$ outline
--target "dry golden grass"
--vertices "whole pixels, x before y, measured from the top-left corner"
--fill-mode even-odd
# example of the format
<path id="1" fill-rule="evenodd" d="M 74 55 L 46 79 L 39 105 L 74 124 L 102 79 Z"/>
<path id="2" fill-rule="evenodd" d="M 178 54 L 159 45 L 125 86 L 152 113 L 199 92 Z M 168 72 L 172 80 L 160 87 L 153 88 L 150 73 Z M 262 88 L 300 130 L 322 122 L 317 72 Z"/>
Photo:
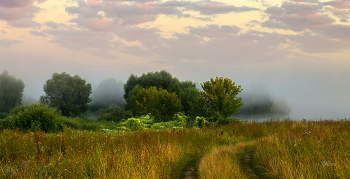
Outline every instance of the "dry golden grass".
<path id="1" fill-rule="evenodd" d="M 337 178 L 349 178 L 350 174 L 350 139 L 350 121 L 315 121 L 313 122 L 295 122 L 291 125 L 282 124 L 270 140 L 257 143 L 255 146 L 255 152 L 254 157 L 259 164 L 275 176 L 279 178 L 291 179 L 298 178 L 308 179 Z"/>
<path id="2" fill-rule="evenodd" d="M 248 179 L 249 175 L 241 165 L 241 153 L 244 153 L 245 148 L 249 146 L 255 145 L 259 141 L 263 141 L 268 140 L 272 137 L 265 137 L 260 139 L 252 141 L 245 142 L 241 142 L 234 145 L 215 147 L 211 152 L 207 154 L 201 159 L 198 170 L 201 179 Z"/>

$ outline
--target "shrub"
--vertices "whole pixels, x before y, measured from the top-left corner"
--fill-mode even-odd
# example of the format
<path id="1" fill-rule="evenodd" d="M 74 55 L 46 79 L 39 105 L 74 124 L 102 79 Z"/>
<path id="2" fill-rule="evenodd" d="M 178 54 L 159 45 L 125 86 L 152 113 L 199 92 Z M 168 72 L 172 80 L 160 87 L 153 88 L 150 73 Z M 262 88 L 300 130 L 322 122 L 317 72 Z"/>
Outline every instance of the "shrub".
<path id="1" fill-rule="evenodd" d="M 187 126 L 186 125 L 188 117 L 186 116 L 182 113 L 178 113 L 174 115 L 172 119 L 174 120 L 166 122 L 161 122 L 153 124 L 152 127 L 154 129 L 162 129 L 169 128 L 178 129 L 182 129 Z"/>
<path id="2" fill-rule="evenodd" d="M 123 126 L 131 130 L 132 131 L 138 130 L 143 128 L 144 126 L 141 124 L 140 119 L 136 118 L 130 118 L 125 121 L 126 122 L 121 123 L 121 126 Z"/>
<path id="3" fill-rule="evenodd" d="M 50 108 L 46 105 L 36 103 L 31 105 L 25 106 L 19 106 L 15 108 L 10 112 L 10 116 L 8 118 L 11 122 L 13 126 L 11 127 L 17 128 L 21 130 L 26 132 L 35 130 L 38 128 L 43 131 L 46 132 L 57 132 L 59 126 L 59 130 L 63 130 L 63 126 L 62 124 L 58 122 L 58 118 L 60 115 L 54 108 Z"/>
<path id="4" fill-rule="evenodd" d="M 205 126 L 209 126 L 209 122 L 203 117 L 196 116 L 198 117 L 196 117 L 196 121 L 195 125 L 201 128 Z"/>
<path id="5" fill-rule="evenodd" d="M 7 119 L 0 119 L 0 129 L 13 129 L 13 125 L 11 121 Z"/>

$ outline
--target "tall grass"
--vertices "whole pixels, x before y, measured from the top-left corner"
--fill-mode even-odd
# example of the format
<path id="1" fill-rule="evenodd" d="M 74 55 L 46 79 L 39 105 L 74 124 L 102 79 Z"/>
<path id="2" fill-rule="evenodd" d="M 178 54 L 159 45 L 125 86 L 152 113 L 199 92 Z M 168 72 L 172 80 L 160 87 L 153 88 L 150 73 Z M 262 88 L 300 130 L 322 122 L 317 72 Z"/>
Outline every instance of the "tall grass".
<path id="1" fill-rule="evenodd" d="M 347 178 L 350 174 L 349 160 L 350 152 L 350 122 L 346 120 L 338 121 L 324 121 L 300 122 L 288 120 L 282 121 L 271 121 L 260 123 L 255 122 L 243 123 L 234 123 L 226 126 L 197 129 L 175 130 L 140 130 L 133 132 L 122 132 L 105 133 L 101 131 L 92 132 L 70 129 L 63 133 L 49 134 L 38 131 L 29 133 L 24 133 L 14 130 L 0 130 L 0 178 L 136 178 L 184 178 L 185 174 L 189 166 L 195 160 L 200 159 L 198 170 L 200 178 L 249 178 L 249 174 L 240 161 L 240 153 L 251 151 L 253 164 L 259 167 L 276 178 Z M 254 169 L 251 173 L 258 172 Z"/>
<path id="2" fill-rule="evenodd" d="M 278 122 L 279 126 L 270 141 L 266 142 L 261 142 L 255 146 L 255 158 L 258 163 L 279 178 L 332 178 L 348 178 L 350 175 L 350 121 L 346 120 L 336 121 L 324 120 L 326 121 L 293 122 L 288 121 L 282 122 Z"/>
<path id="3" fill-rule="evenodd" d="M 192 160 L 209 151 L 214 146 L 232 144 L 243 138 L 232 133 L 228 134 L 224 137 L 217 128 L 210 128 L 203 131 L 196 129 L 187 130 L 141 131 L 123 133 L 122 135 L 112 135 L 101 132 L 92 132 L 72 130 L 59 134 L 47 134 L 39 131 L 31 133 L 23 133 L 18 131 L 8 130 L 4 130 L 0 131 L 0 173 L 1 178 L 11 178 L 15 177 L 22 178 L 104 178 L 180 178 L 187 163 Z"/>

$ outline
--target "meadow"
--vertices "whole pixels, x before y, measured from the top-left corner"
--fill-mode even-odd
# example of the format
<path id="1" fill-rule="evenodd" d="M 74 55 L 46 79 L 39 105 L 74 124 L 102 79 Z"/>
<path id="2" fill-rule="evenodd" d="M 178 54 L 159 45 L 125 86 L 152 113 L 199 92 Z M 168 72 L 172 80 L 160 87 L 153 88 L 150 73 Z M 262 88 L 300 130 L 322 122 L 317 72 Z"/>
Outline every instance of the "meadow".
<path id="1" fill-rule="evenodd" d="M 302 178 L 307 179 L 318 178 L 347 178 L 350 174 L 350 141 L 350 121 L 346 119 L 338 120 L 306 121 L 302 122 L 286 119 L 261 122 L 254 121 L 248 122 L 233 122 L 228 125 L 177 129 L 154 129 L 142 128 L 132 131 L 121 131 L 117 129 L 93 131 L 69 128 L 57 133 L 46 133 L 39 131 L 25 133 L 18 130 L 0 129 L 0 172 L 1 178 L 128 178 L 132 179 L 143 178 L 204 178 L 215 178 L 219 179 L 232 178 Z"/>

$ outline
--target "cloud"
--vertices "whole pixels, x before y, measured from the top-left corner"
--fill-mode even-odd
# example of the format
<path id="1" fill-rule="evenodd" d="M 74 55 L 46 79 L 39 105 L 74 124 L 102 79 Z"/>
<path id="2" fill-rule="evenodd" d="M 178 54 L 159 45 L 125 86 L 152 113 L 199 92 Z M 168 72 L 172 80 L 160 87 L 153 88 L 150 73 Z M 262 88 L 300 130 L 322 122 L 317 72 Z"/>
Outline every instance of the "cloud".
<path id="1" fill-rule="evenodd" d="M 2 29 L 1 32 L 3 34 L 7 34 L 7 31 L 6 31 Z"/>
<path id="2" fill-rule="evenodd" d="M 22 43 L 22 41 L 15 40 L 1 39 L 0 40 L 0 47 L 10 48 L 8 47 L 15 45 L 19 43 Z"/>
<path id="3" fill-rule="evenodd" d="M 224 14 L 234 12 L 238 13 L 239 12 L 252 11 L 257 10 L 261 10 L 257 8 L 246 7 L 248 6 L 237 7 L 232 5 L 227 5 L 221 2 L 213 2 L 209 1 L 202 4 L 192 4 L 192 5 L 187 7 L 188 11 L 189 10 L 199 11 L 201 15 L 209 15 Z"/>
<path id="4" fill-rule="evenodd" d="M 65 24 L 61 23 L 57 23 L 52 21 L 47 21 L 49 22 L 45 22 L 43 25 L 50 27 L 54 29 L 65 29 L 66 27 L 66 30 L 69 26 Z"/>
<path id="5" fill-rule="evenodd" d="M 340 22 L 345 22 L 345 23 L 349 22 L 349 20 L 345 19 L 340 19 Z"/>
<path id="6" fill-rule="evenodd" d="M 89 50 L 88 52 L 96 56 L 102 57 L 106 59 L 113 59 L 111 60 L 117 59 L 117 56 L 114 55 L 102 50 Z"/>
<path id="7" fill-rule="evenodd" d="M 140 47 L 136 46 L 124 46 L 123 48 L 122 46 L 121 52 L 132 55 L 143 57 L 148 57 L 152 56 L 152 53 L 148 50 L 146 50 Z"/>
<path id="8" fill-rule="evenodd" d="M 329 5 L 333 7 L 342 9 L 346 8 L 350 8 L 350 1 L 348 0 L 338 0 L 336 1 L 330 1 L 322 3 L 324 5 Z"/>
<path id="9" fill-rule="evenodd" d="M 321 34 L 329 38 L 334 38 L 342 41 L 345 40 L 350 40 L 350 36 L 349 34 L 350 30 L 350 26 L 348 25 L 341 25 L 337 24 L 335 25 L 331 25 L 326 27 L 320 31 Z"/>
<path id="10" fill-rule="evenodd" d="M 180 17 L 185 17 L 182 12 L 175 7 L 155 6 L 155 2 L 141 1 L 134 1 L 137 2 L 145 2 L 143 3 L 128 4 L 121 2 L 105 1 L 97 3 L 86 3 L 83 1 L 78 1 L 78 6 L 72 6 L 65 9 L 69 14 L 78 14 L 80 19 L 75 19 L 75 22 L 79 22 L 83 21 L 82 18 L 89 19 L 93 18 L 94 19 L 98 18 L 100 19 L 104 17 L 111 19 L 114 24 L 129 25 L 141 24 L 146 22 L 150 22 L 156 20 L 158 15 L 163 14 L 170 15 L 174 15 Z M 98 14 L 103 11 L 104 15 Z"/>
<path id="11" fill-rule="evenodd" d="M 333 14 L 338 17 L 343 18 L 348 18 L 350 15 L 350 10 L 335 9 L 331 11 L 334 13 Z"/>
<path id="12" fill-rule="evenodd" d="M 48 41 L 50 42 L 69 49 L 74 50 L 79 50 L 91 48 L 95 49 L 104 50 L 108 50 L 118 48 L 120 44 L 121 43 L 115 40 L 114 41 L 114 36 L 110 33 L 98 32 L 94 32 L 87 30 L 62 29 L 47 29 L 49 30 L 44 30 L 40 32 L 51 36 L 52 36 L 52 40 Z"/>
<path id="13" fill-rule="evenodd" d="M 12 8 L 25 7 L 31 4 L 33 4 L 33 0 L 1 0 L 0 3 L 0 7 Z"/>
<path id="14" fill-rule="evenodd" d="M 266 33 L 255 31 L 249 31 L 244 33 L 240 33 L 240 28 L 233 26 L 223 26 L 210 25 L 203 27 L 188 27 L 189 31 L 187 34 L 175 33 L 172 39 L 162 39 L 162 46 L 151 50 L 156 54 L 168 60 L 172 60 L 185 59 L 189 61 L 211 61 L 215 60 L 216 64 L 212 64 L 214 68 L 223 66 L 219 64 L 223 64 L 227 67 L 234 64 L 239 65 L 249 63 L 263 61 L 268 61 L 276 59 L 281 59 L 283 50 L 280 49 L 281 44 L 287 43 L 283 35 L 275 33 Z M 203 38 L 209 38 L 208 42 Z M 271 56 L 279 56 L 278 58 Z"/>
<path id="15" fill-rule="evenodd" d="M 300 49 L 304 52 L 311 53 L 324 53 L 339 52 L 350 47 L 350 41 L 339 41 L 326 38 L 320 35 L 313 35 L 310 33 L 304 33 L 301 35 L 291 35 L 287 36 L 288 39 L 292 41 L 296 46 L 296 47 Z"/>
<path id="16" fill-rule="evenodd" d="M 33 27 L 40 27 L 40 24 L 32 20 L 34 16 L 34 14 L 39 12 L 40 8 L 32 4 L 35 2 L 32 0 L 3 0 L 1 1 L 0 2 L 0 20 L 4 20 L 5 21 L 10 25 L 14 27 L 24 28 Z M 37 2 L 45 2 L 42 0 L 40 1 Z"/>
<path id="17" fill-rule="evenodd" d="M 35 31 L 34 31 L 29 31 L 31 35 L 38 36 L 45 37 L 48 35 L 44 33 L 43 32 Z"/>
<path id="18" fill-rule="evenodd" d="M 316 30 L 321 29 L 329 25 L 330 25 L 336 21 L 327 15 L 322 13 L 322 6 L 318 4 L 305 4 L 295 3 L 284 1 L 281 7 L 271 6 L 273 7 L 269 7 L 264 11 L 269 15 L 269 19 L 261 24 L 265 27 L 276 28 L 298 31 L 302 31 L 306 29 L 312 30 Z"/>
<path id="19" fill-rule="evenodd" d="M 319 0 L 292 0 L 290 1 L 297 2 L 303 2 L 306 3 L 304 2 L 311 3 L 319 3 Z"/>
<path id="20" fill-rule="evenodd" d="M 260 24 L 260 22 L 256 20 L 253 20 L 249 21 L 246 25 L 246 26 L 251 27 L 253 27 L 259 24 Z"/>
<path id="21" fill-rule="evenodd" d="M 214 38 L 226 38 L 231 35 L 238 35 L 236 34 L 242 29 L 236 26 L 232 26 L 224 25 L 221 26 L 213 24 L 212 25 L 208 25 L 204 27 L 199 27 L 195 28 L 191 26 L 189 28 L 188 26 L 189 32 L 189 33 L 198 35 L 203 37 Z"/>

